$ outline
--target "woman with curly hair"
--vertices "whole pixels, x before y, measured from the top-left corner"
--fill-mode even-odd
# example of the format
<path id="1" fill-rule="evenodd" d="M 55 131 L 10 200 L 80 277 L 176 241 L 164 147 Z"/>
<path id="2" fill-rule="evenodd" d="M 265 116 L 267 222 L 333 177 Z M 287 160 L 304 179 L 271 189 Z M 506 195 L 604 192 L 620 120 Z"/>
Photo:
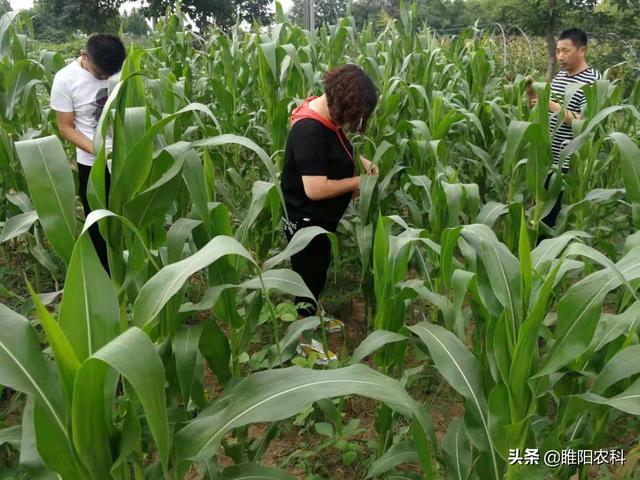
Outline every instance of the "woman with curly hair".
<path id="1" fill-rule="evenodd" d="M 355 165 L 354 150 L 343 130 L 363 133 L 378 101 L 377 91 L 372 81 L 359 66 L 348 64 L 327 72 L 324 79 L 325 93 L 319 97 L 310 97 L 294 110 L 291 117 L 292 126 L 288 136 L 281 182 L 289 220 L 283 219 L 288 242 L 299 229 L 311 226 L 319 226 L 329 231 L 334 232 L 351 199 L 360 188 L 360 179 Z M 292 256 L 291 261 L 293 270 L 300 274 L 317 300 L 324 287 L 331 258 L 330 240 L 324 235 L 319 235 L 314 238 L 304 250 Z M 296 303 L 306 303 L 312 306 L 299 309 L 300 316 L 314 315 L 317 307 L 310 299 L 296 297 Z M 358 158 L 368 175 L 378 175 L 378 167 L 363 157 Z"/>

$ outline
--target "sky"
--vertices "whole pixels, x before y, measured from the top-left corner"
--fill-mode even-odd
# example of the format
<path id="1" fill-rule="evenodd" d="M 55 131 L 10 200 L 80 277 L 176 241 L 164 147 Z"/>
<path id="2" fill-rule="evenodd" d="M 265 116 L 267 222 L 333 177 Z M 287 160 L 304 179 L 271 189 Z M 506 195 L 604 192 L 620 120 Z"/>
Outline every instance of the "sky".
<path id="1" fill-rule="evenodd" d="M 10 0 L 9 2 L 14 10 L 19 10 L 33 7 L 33 0 Z M 128 11 L 135 6 L 140 3 L 136 1 L 129 1 L 122 5 L 121 11 L 124 10 Z M 291 5 L 293 0 L 281 0 L 281 2 L 285 11 L 289 9 Z"/>

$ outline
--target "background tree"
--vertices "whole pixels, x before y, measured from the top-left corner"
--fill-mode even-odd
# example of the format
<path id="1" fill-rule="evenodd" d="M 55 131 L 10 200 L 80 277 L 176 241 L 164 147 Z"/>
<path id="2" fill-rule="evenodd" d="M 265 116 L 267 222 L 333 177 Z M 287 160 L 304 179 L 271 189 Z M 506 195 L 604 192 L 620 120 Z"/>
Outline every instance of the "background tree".
<path id="1" fill-rule="evenodd" d="M 11 6 L 8 0 L 0 0 L 0 16 L 7 12 L 12 10 Z"/>
<path id="2" fill-rule="evenodd" d="M 70 34 L 79 31 L 89 34 L 96 32 L 117 32 L 120 19 L 119 8 L 124 0 L 36 0 L 30 12 L 33 18 L 35 32 L 38 39 L 57 42 L 68 40 Z"/>
<path id="3" fill-rule="evenodd" d="M 422 0 L 417 2 L 417 6 L 416 13 L 419 18 L 424 20 L 428 26 L 434 29 L 445 29 L 453 27 L 460 27 L 468 25 L 472 25 L 475 20 L 465 0 Z"/>
<path id="4" fill-rule="evenodd" d="M 144 15 L 140 9 L 133 8 L 129 14 L 125 11 L 122 17 L 122 31 L 126 34 L 138 36 L 146 35 L 149 31 L 149 26 Z"/>
<path id="5" fill-rule="evenodd" d="M 388 19 L 389 17 L 393 17 L 397 18 L 399 11 L 399 0 L 359 0 L 351 2 L 350 6 L 352 15 L 359 26 L 369 22 L 375 22 L 381 19 Z"/>
<path id="6" fill-rule="evenodd" d="M 124 0 L 64 0 L 64 5 L 61 11 L 61 22 L 72 31 L 80 30 L 88 34 L 98 32 L 116 32 L 119 26 L 120 20 L 119 8 Z"/>
<path id="7" fill-rule="evenodd" d="M 339 18 L 344 17 L 347 13 L 348 6 L 350 2 L 347 0 L 327 0 L 323 1 L 315 1 L 315 24 L 319 26 L 323 24 L 335 24 Z M 289 12 L 289 15 L 294 22 L 301 24 L 303 20 L 303 12 L 304 0 L 294 0 L 293 4 Z"/>
<path id="8" fill-rule="evenodd" d="M 270 5 L 272 0 L 183 0 L 180 5 L 183 12 L 187 13 L 201 31 L 214 23 L 225 30 L 236 22 L 236 12 L 240 13 L 240 19 L 252 23 L 255 19 L 261 24 L 268 24 L 271 19 Z M 143 13 L 149 17 L 155 17 L 163 15 L 167 8 L 174 8 L 175 4 L 174 0 L 143 0 Z"/>
<path id="9" fill-rule="evenodd" d="M 511 26 L 517 25 L 529 34 L 546 38 L 548 60 L 546 74 L 546 78 L 550 80 L 555 75 L 556 69 L 555 45 L 557 33 L 567 25 L 562 22 L 571 18 L 571 26 L 584 27 L 595 20 L 598 13 L 595 8 L 598 4 L 598 0 L 529 0 L 525 2 L 518 0 L 476 0 L 471 2 L 470 7 L 482 23 L 498 22 Z"/>

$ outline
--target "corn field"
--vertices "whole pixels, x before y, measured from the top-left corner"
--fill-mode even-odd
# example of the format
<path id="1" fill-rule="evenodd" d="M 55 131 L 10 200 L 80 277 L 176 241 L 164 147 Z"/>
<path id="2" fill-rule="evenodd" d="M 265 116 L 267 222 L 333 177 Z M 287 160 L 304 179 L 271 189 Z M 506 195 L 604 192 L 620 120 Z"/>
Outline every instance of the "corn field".
<path id="1" fill-rule="evenodd" d="M 13 278 L 0 292 L 0 478 L 60 478 L 66 480 L 369 478 L 402 479 L 547 479 L 638 478 L 640 394 L 640 113 L 640 73 L 624 66 L 584 89 L 589 104 L 583 119 L 573 123 L 574 139 L 562 154 L 572 162 L 569 173 L 543 185 L 552 163 L 548 115 L 549 83 L 534 82 L 542 107 L 529 108 L 525 93 L 527 73 L 505 76 L 495 58 L 496 45 L 486 33 L 472 28 L 452 37 L 438 37 L 418 23 L 409 4 L 398 19 L 357 29 L 351 17 L 312 33 L 288 22 L 279 6 L 269 30 L 237 26 L 226 33 L 214 29 L 201 35 L 189 31 L 181 14 L 168 12 L 151 33 L 152 48 L 129 47 L 120 82 L 113 89 L 99 121 L 89 195 L 93 212 L 85 219 L 77 205 L 72 149 L 61 142 L 48 100 L 53 76 L 67 60 L 54 52 L 30 52 L 31 19 L 13 11 L 0 18 L 0 279 Z M 347 62 L 359 64 L 375 82 L 381 96 L 366 133 L 352 138 L 357 151 L 379 166 L 379 176 L 363 176 L 359 196 L 348 208 L 336 236 L 316 226 L 301 230 L 287 246 L 282 232 L 283 200 L 279 182 L 291 110 L 310 94 L 321 94 L 324 71 Z M 315 332 L 328 343 L 322 316 L 297 320 L 290 296 L 313 297 L 287 260 L 318 235 L 329 235 L 333 249 L 332 285 L 361 304 L 366 335 L 324 368 L 295 355 L 300 333 Z M 625 465 L 531 465 L 510 461 L 510 450 L 608 450 L 625 449 Z M 321 440 L 298 452 L 307 469 L 294 469 L 302 460 L 266 461 L 270 445 L 301 424 Z M 356 435 L 363 425 L 345 410 L 353 397 L 368 397 L 372 420 L 367 441 Z M 108 242 L 110 276 L 102 267 L 87 232 L 96 223 Z M 555 231 L 547 231 L 541 222 L 564 187 L 563 205 Z M 435 425 L 431 399 L 448 391 L 444 419 Z M 322 458 L 338 451 L 339 468 L 327 469 Z M 112 161 L 110 192 L 104 192 L 104 165 Z M 112 152 L 104 147 L 108 133 L 114 138 Z"/>

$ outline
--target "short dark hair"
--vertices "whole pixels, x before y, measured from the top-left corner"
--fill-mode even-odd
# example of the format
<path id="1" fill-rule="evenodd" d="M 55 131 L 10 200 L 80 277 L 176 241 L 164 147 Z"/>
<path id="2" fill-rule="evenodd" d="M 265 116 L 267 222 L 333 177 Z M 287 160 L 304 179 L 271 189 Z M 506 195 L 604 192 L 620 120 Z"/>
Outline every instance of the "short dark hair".
<path id="1" fill-rule="evenodd" d="M 111 76 L 120 70 L 126 57 L 126 50 L 123 43 L 119 37 L 111 34 L 106 34 L 98 33 L 90 36 L 87 41 L 85 47 L 86 52 L 90 59 L 101 72 Z"/>
<path id="2" fill-rule="evenodd" d="M 348 64 L 333 69 L 327 72 L 324 79 L 325 87 L 325 92 L 330 113 L 333 121 L 340 126 L 345 127 L 352 131 L 363 132 L 366 128 L 369 118 L 377 105 L 378 95 L 375 85 L 371 79 L 358 65 Z"/>
<path id="3" fill-rule="evenodd" d="M 561 32 L 558 40 L 571 40 L 575 47 L 587 46 L 588 40 L 586 32 L 584 30 L 577 28 L 570 28 Z"/>

